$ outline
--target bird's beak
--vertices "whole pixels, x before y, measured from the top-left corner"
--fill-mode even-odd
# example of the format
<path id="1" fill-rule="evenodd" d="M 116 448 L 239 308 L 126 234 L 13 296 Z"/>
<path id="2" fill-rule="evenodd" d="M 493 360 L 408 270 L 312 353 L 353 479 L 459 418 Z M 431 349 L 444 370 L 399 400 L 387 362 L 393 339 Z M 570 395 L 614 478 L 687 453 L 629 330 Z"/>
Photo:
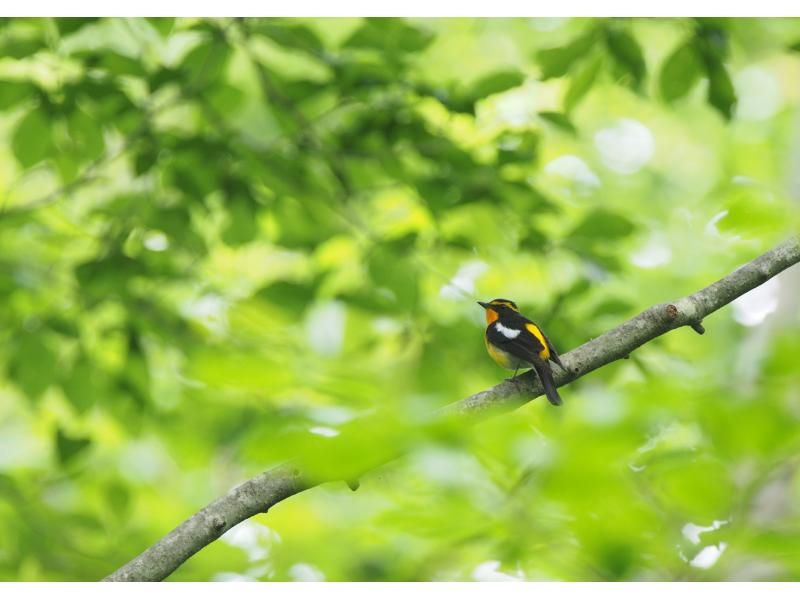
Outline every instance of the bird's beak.
<path id="1" fill-rule="evenodd" d="M 476 302 L 482 307 L 485 309 L 487 309 L 489 308 L 489 304 L 480 301 Z"/>

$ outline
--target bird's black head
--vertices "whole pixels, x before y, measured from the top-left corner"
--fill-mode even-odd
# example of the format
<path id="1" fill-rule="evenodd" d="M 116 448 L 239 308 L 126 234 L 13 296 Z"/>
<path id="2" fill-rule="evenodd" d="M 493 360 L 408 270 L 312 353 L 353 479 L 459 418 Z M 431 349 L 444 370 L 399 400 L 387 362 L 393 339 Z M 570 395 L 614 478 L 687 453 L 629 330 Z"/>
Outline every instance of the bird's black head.
<path id="1" fill-rule="evenodd" d="M 516 303 L 507 299 L 498 298 L 486 303 L 482 302 L 478 302 L 486 311 L 486 318 L 488 324 L 507 314 L 519 313 Z"/>

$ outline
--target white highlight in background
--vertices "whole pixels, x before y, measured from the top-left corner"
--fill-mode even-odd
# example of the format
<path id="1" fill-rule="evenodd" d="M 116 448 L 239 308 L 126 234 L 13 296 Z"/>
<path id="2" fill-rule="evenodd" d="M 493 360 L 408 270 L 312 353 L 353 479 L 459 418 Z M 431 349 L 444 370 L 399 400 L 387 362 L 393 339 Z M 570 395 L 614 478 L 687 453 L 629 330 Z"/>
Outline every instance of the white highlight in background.
<path id="1" fill-rule="evenodd" d="M 780 284 L 778 278 L 772 278 L 763 284 L 750 291 L 732 302 L 734 320 L 745 326 L 756 326 L 762 323 L 778 307 Z"/>
<path id="2" fill-rule="evenodd" d="M 661 235 L 652 235 L 645 245 L 631 255 L 631 262 L 635 265 L 641 268 L 654 268 L 669 263 L 672 257 L 672 251 L 666 239 Z"/>
<path id="3" fill-rule="evenodd" d="M 312 349 L 320 355 L 333 356 L 340 352 L 343 345 L 346 314 L 344 306 L 340 302 L 330 301 L 313 307 L 308 313 L 305 324 L 307 340 Z"/>
<path id="4" fill-rule="evenodd" d="M 460 299 L 465 295 L 472 296 L 475 291 L 475 285 L 477 278 L 489 268 L 488 264 L 482 261 L 476 260 L 465 263 L 461 266 L 451 280 L 440 289 L 440 296 L 447 299 L 455 300 Z"/>
<path id="5" fill-rule="evenodd" d="M 251 562 L 264 559 L 268 556 L 272 545 L 281 541 L 279 534 L 268 527 L 250 520 L 246 520 L 233 527 L 222 535 L 221 539 L 225 543 L 240 549 L 246 554 Z"/>
<path id="6" fill-rule="evenodd" d="M 481 582 L 495 582 L 518 581 L 525 581 L 524 577 L 520 574 L 515 575 L 506 573 L 499 570 L 500 565 L 500 561 L 493 560 L 482 563 L 476 566 L 472 574 L 473 580 Z"/>
<path id="7" fill-rule="evenodd" d="M 585 188 L 591 188 L 598 187 L 602 184 L 600 180 L 583 159 L 573 155 L 563 155 L 549 162 L 544 168 L 544 173 L 559 176 Z"/>
<path id="8" fill-rule="evenodd" d="M 707 532 L 716 530 L 729 522 L 726 520 L 714 520 L 710 526 L 700 526 L 690 522 L 684 525 L 682 529 L 682 535 L 687 539 L 694 544 L 700 544 L 700 534 Z"/>
<path id="9" fill-rule="evenodd" d="M 604 164 L 610 169 L 621 174 L 632 174 L 638 171 L 652 159 L 655 152 L 655 140 L 649 128 L 634 119 L 620 119 L 614 126 L 603 129 L 597 132 L 594 137 L 594 143 Z"/>
<path id="10" fill-rule="evenodd" d="M 727 547 L 727 543 L 721 541 L 718 546 L 714 545 L 705 547 L 688 563 L 693 567 L 703 569 L 710 569 L 718 560 Z"/>
<path id="11" fill-rule="evenodd" d="M 294 581 L 303 582 L 322 582 L 326 580 L 325 575 L 317 568 L 310 564 L 301 562 L 293 565 L 289 568 L 289 574 Z"/>
<path id="12" fill-rule="evenodd" d="M 734 80 L 737 98 L 736 117 L 744 120 L 759 121 L 767 120 L 777 112 L 781 103 L 781 92 L 777 79 L 770 71 L 758 66 L 750 66 L 737 73 Z"/>

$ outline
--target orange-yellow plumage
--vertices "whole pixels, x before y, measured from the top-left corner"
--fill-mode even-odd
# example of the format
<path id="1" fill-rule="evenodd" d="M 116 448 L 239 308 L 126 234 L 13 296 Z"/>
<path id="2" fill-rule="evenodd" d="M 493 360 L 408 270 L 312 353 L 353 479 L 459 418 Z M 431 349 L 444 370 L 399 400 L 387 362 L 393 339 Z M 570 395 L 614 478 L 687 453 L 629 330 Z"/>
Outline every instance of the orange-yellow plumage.
<path id="1" fill-rule="evenodd" d="M 531 323 L 527 323 L 526 327 L 537 339 L 541 344 L 543 348 L 539 353 L 539 356 L 543 359 L 547 360 L 550 356 L 550 353 L 547 341 L 545 340 L 544 336 L 541 331 L 536 325 Z"/>

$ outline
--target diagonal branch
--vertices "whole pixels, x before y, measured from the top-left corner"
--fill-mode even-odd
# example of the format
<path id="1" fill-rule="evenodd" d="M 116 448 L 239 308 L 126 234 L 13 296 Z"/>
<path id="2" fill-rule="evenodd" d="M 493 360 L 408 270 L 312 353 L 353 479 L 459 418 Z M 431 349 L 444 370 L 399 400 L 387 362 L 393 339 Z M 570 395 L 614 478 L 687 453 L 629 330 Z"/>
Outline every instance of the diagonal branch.
<path id="1" fill-rule="evenodd" d="M 673 302 L 653 306 L 601 336 L 593 339 L 561 357 L 566 369 L 554 372 L 557 385 L 561 386 L 609 363 L 627 356 L 642 345 L 675 328 L 689 326 L 702 335 L 704 331 L 701 322 L 705 317 L 800 261 L 800 236 L 794 236 L 791 240 L 773 249 L 698 292 Z M 182 523 L 154 545 L 107 577 L 105 581 L 155 581 L 164 579 L 190 557 L 242 521 L 267 510 L 282 500 L 320 483 L 308 481 L 296 467 L 286 464 L 267 471 L 239 485 Z M 471 420 L 514 409 L 542 394 L 542 386 L 532 373 L 517 377 L 517 383 L 506 381 L 449 406 L 442 413 Z"/>

